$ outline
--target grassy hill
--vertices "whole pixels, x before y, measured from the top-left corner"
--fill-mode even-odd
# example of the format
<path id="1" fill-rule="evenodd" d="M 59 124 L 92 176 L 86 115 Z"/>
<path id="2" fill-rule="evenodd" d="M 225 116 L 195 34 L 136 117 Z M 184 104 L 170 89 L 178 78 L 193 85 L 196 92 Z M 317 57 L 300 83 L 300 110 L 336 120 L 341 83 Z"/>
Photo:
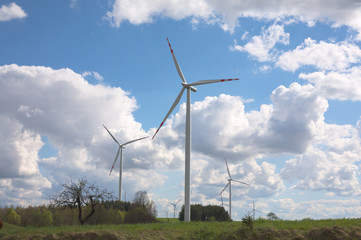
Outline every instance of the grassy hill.
<path id="1" fill-rule="evenodd" d="M 185 239 L 250 239 L 254 240 L 277 239 L 286 239 L 303 240 L 310 239 L 314 240 L 335 239 L 361 239 L 361 219 L 312 220 L 307 219 L 299 221 L 286 221 L 282 220 L 272 221 L 261 219 L 254 221 L 254 227 L 251 229 L 241 222 L 195 222 L 187 223 L 179 222 L 173 219 L 169 219 L 169 223 L 166 219 L 160 219 L 159 223 L 145 224 L 97 225 L 75 226 L 49 227 L 40 228 L 32 227 L 20 227 L 5 223 L 4 228 L 0 230 L 0 239 L 6 240 L 49 239 L 57 240 L 74 239 L 102 239 L 106 240 L 145 239 Z"/>

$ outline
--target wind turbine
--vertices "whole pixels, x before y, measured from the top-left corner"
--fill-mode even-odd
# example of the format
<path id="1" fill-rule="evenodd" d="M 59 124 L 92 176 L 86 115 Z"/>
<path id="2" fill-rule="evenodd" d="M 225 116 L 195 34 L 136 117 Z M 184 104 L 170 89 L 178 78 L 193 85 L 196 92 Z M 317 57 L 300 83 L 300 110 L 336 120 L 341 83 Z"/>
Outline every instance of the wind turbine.
<path id="1" fill-rule="evenodd" d="M 228 166 L 226 159 L 225 162 L 227 170 L 229 177 L 228 182 L 227 184 L 221 192 L 220 194 L 222 197 L 222 194 L 227 187 L 229 187 L 229 215 L 231 219 L 231 185 L 232 185 L 231 183 L 232 181 L 244 184 L 248 186 L 250 186 L 250 185 L 244 182 L 242 182 L 238 180 L 233 179 L 231 176 Z"/>
<path id="2" fill-rule="evenodd" d="M 264 213 L 258 210 L 256 210 L 254 200 L 253 202 L 253 210 L 249 213 L 252 214 L 253 214 L 253 220 L 255 220 L 255 216 L 256 212 L 262 213 Z"/>
<path id="3" fill-rule="evenodd" d="M 180 201 L 179 199 L 177 202 L 171 203 L 169 204 L 173 205 L 174 209 L 174 219 L 175 217 L 175 213 L 177 209 L 176 205 L 177 207 L 177 205 Z"/>
<path id="4" fill-rule="evenodd" d="M 189 223 L 190 219 L 190 167 L 191 145 L 191 112 L 190 114 L 191 106 L 191 95 L 190 91 L 196 92 L 198 90 L 194 86 L 219 82 L 222 82 L 236 80 L 240 79 L 227 79 L 207 80 L 203 80 L 188 84 L 185 79 L 174 53 L 169 41 L 167 37 L 168 44 L 173 58 L 173 60 L 175 65 L 178 73 L 182 81 L 182 88 L 176 99 L 157 130 L 154 135 L 152 139 L 155 137 L 159 130 L 167 119 L 174 109 L 178 104 L 182 96 L 184 91 L 187 90 L 186 118 L 185 137 L 185 195 L 184 193 L 185 198 L 184 203 L 185 203 L 184 216 L 184 221 Z"/>
<path id="5" fill-rule="evenodd" d="M 120 165 L 119 182 L 119 201 L 121 201 L 121 194 L 122 182 L 122 178 L 123 164 L 122 153 L 124 146 L 129 144 L 143 139 L 148 138 L 148 136 L 129 141 L 125 143 L 121 144 L 117 141 L 117 140 L 111 133 L 103 123 L 103 125 L 104 127 L 113 139 L 118 145 L 119 147 L 114 161 L 111 169 L 109 175 L 111 175 L 113 169 L 118 158 L 119 156 L 120 160 Z"/>

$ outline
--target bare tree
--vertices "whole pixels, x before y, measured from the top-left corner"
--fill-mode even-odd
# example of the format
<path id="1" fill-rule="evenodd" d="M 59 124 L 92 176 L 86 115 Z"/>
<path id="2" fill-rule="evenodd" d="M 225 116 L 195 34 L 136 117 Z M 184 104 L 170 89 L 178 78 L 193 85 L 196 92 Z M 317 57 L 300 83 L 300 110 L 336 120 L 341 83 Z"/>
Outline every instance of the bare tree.
<path id="1" fill-rule="evenodd" d="M 75 182 L 72 178 L 69 183 L 63 184 L 64 190 L 55 196 L 51 200 L 55 206 L 70 207 L 74 208 L 77 207 L 79 212 L 78 219 L 82 226 L 95 212 L 95 207 L 99 202 L 107 200 L 114 200 L 114 195 L 106 189 L 102 189 L 97 186 L 93 183 L 88 183 L 87 179 L 84 177 L 76 181 Z M 83 207 L 90 206 L 91 210 L 83 219 Z"/>
<path id="2" fill-rule="evenodd" d="M 150 199 L 146 191 L 139 191 L 135 193 L 135 196 L 133 200 L 133 204 L 136 206 L 140 206 L 144 208 L 147 212 L 149 214 L 155 218 L 157 215 L 156 205 L 152 199 Z"/>

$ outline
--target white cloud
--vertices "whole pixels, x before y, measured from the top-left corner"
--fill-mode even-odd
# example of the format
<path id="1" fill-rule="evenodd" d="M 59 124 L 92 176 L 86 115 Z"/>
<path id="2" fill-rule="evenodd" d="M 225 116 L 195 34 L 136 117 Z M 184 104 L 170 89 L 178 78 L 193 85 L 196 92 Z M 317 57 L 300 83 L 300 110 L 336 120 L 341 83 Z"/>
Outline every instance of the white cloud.
<path id="1" fill-rule="evenodd" d="M 117 191 L 117 177 L 105 178 L 108 174 L 116 153 L 117 147 L 103 127 L 103 123 L 107 125 L 117 139 L 122 143 L 138 137 L 148 136 L 146 132 L 141 128 L 141 124 L 134 120 L 133 113 L 137 108 L 136 101 L 120 88 L 113 88 L 100 85 L 91 85 L 78 74 L 69 69 L 63 69 L 55 70 L 47 67 L 25 66 L 12 65 L 0 66 L 0 100 L 2 104 L 0 108 L 0 120 L 1 124 L 0 137 L 2 157 L 0 161 L 1 165 L 8 167 L 0 169 L 0 179 L 11 179 L 10 184 L 14 184 L 15 179 L 44 179 L 51 182 L 53 190 L 33 188 L 34 199 L 44 198 L 44 194 L 52 194 L 59 189 L 61 183 L 68 181 L 69 177 L 77 178 L 85 175 L 101 182 L 107 182 L 112 181 L 113 190 Z M 155 167 L 163 169 L 179 166 L 179 150 L 173 146 L 166 147 L 161 144 L 151 144 L 149 140 L 144 140 L 128 145 L 124 152 L 124 162 L 125 174 L 133 168 L 144 171 L 142 174 L 148 177 L 153 176 L 160 180 L 154 181 L 162 183 L 162 177 L 147 169 Z M 57 151 L 55 156 L 45 159 L 38 159 L 39 151 L 45 143 L 41 140 L 41 136 L 46 136 L 48 141 Z M 18 188 L 18 197 L 20 202 L 20 195 L 24 194 L 25 188 Z M 155 186 L 145 185 L 150 188 Z M 129 175 L 134 178 L 140 177 Z"/>
<path id="2" fill-rule="evenodd" d="M 2 5 L 0 8 L 0 21 L 8 21 L 14 19 L 16 19 L 25 18 L 27 15 L 20 6 L 19 6 L 15 3 L 11 3 L 8 5 Z"/>
<path id="3" fill-rule="evenodd" d="M 192 152 L 220 160 L 226 158 L 232 160 L 238 159 L 246 161 L 272 154 L 286 154 L 291 153 L 302 154 L 312 143 L 317 133 L 317 129 L 324 119 L 323 115 L 327 109 L 328 105 L 325 99 L 317 95 L 317 90 L 311 85 L 302 86 L 297 83 L 292 83 L 289 88 L 281 86 L 274 90 L 271 96 L 273 105 L 262 105 L 259 111 L 245 112 L 242 98 L 222 94 L 218 97 L 207 97 L 204 101 L 192 103 Z M 159 137 L 167 147 L 174 146 L 184 147 L 185 104 L 182 104 L 176 114 L 165 125 L 159 132 Z"/>
<path id="4" fill-rule="evenodd" d="M 158 0 L 150 2 L 143 0 L 116 0 L 114 3 L 113 8 L 111 12 L 107 12 L 106 16 L 109 20 L 114 26 L 119 27 L 123 21 L 128 21 L 133 24 L 151 23 L 154 17 L 162 16 L 171 18 L 179 20 L 187 17 L 194 18 L 207 19 L 212 16 L 211 10 L 206 2 L 202 1 L 191 1 L 193 0 L 180 1 L 178 0 L 170 2 L 166 0 Z"/>
<path id="5" fill-rule="evenodd" d="M 336 199 L 324 199 L 308 201 L 301 201 L 297 202 L 292 199 L 288 198 L 284 198 L 282 199 L 274 200 L 270 200 L 264 205 L 260 208 L 264 213 L 273 212 L 279 217 L 283 219 L 302 219 L 306 218 L 317 219 L 344 218 L 357 218 L 361 213 L 360 204 L 360 200 L 356 199 L 344 199 L 340 200 Z"/>
<path id="6" fill-rule="evenodd" d="M 307 73 L 301 73 L 298 78 L 304 79 L 311 83 L 315 85 L 319 92 L 319 94 L 328 99 L 347 100 L 357 101 L 361 101 L 361 67 L 353 67 L 343 71 L 338 72 L 334 71 L 326 72 L 324 71 L 305 74 Z"/>
<path id="7" fill-rule="evenodd" d="M 107 18 L 114 26 L 119 27 L 122 22 L 127 21 L 133 24 L 151 23 L 155 17 L 165 17 L 179 20 L 188 18 L 202 20 L 210 24 L 218 23 L 224 30 L 232 32 L 238 23 L 238 18 L 244 17 L 248 17 L 260 19 L 277 19 L 294 18 L 299 21 L 306 22 L 310 27 L 318 21 L 331 23 L 335 27 L 346 25 L 361 32 L 361 18 L 360 11 L 361 7 L 357 1 L 351 0 L 343 1 L 339 0 L 330 2 L 326 2 L 321 0 L 309 0 L 300 2 L 295 0 L 259 1 L 247 0 L 243 1 L 233 0 L 203 0 L 193 1 L 189 0 L 185 1 L 173 1 L 159 0 L 150 2 L 145 0 L 129 1 L 131 0 L 115 0 L 112 11 L 107 12 Z"/>
<path id="8" fill-rule="evenodd" d="M 284 179 L 291 181 L 296 181 L 295 187 L 304 190 L 324 190 L 330 195 L 361 195 L 359 180 L 359 166 L 357 165 L 361 154 L 361 140 L 358 132 L 355 127 L 348 125 L 335 125 L 322 123 L 318 129 L 318 133 L 313 146 L 309 147 L 305 153 L 287 161 L 285 166 L 281 173 Z"/>
<path id="9" fill-rule="evenodd" d="M 304 43 L 299 46 L 294 50 L 285 53 L 280 56 L 276 64 L 276 65 L 287 71 L 295 71 L 303 66 L 313 66 L 321 70 L 330 70 L 341 71 L 349 68 L 352 64 L 359 63 L 361 59 L 361 49 L 357 45 L 350 43 L 345 42 L 337 43 L 329 43 L 322 41 L 318 43 L 314 40 L 307 38 Z"/>
<path id="10" fill-rule="evenodd" d="M 287 87 L 281 86 L 273 91 L 271 96 L 272 104 L 262 105 L 259 110 L 247 112 L 244 105 L 245 100 L 240 97 L 221 94 L 216 97 L 208 97 L 201 101 L 192 104 L 193 131 L 192 156 L 192 199 L 220 203 L 218 195 L 225 185 L 227 174 L 224 164 L 224 157 L 229 161 L 233 178 L 252 184 L 251 188 L 234 185 L 235 206 L 239 205 L 250 199 L 276 196 L 285 190 L 284 180 L 291 181 L 299 189 L 322 191 L 335 195 L 348 195 L 357 194 L 358 182 L 358 168 L 357 164 L 360 146 L 360 138 L 356 128 L 349 126 L 328 125 L 324 123 L 324 114 L 328 106 L 326 99 L 320 96 L 316 87 L 294 83 Z M 62 184 L 72 177 L 88 176 L 89 181 L 95 179 L 99 184 L 110 186 L 111 190 L 117 192 L 118 184 L 118 169 L 108 178 L 109 171 L 117 150 L 117 146 L 102 126 L 103 122 L 118 140 L 122 142 L 154 133 L 155 129 L 145 132 L 139 123 L 134 120 L 133 113 L 137 108 L 136 100 L 122 89 L 90 84 L 80 75 L 69 69 L 53 69 L 45 67 L 8 65 L 0 67 L 0 118 L 1 126 L 6 126 L 0 130 L 1 165 L 9 168 L 0 168 L 0 187 L 12 189 L 0 194 L 0 198 L 7 202 L 23 204 L 38 200 L 43 200 L 60 189 Z M 160 187 L 169 183 L 167 178 L 161 171 L 183 169 L 185 105 L 183 103 L 177 112 L 163 127 L 154 141 L 146 140 L 130 144 L 124 151 L 124 180 L 128 196 L 138 190 L 146 190 L 150 192 L 156 186 Z M 261 160 L 274 154 L 280 155 L 289 153 L 297 155 L 290 158 L 281 173 L 277 169 L 275 163 Z M 41 139 L 45 135 L 48 141 L 57 151 L 53 157 L 39 159 L 38 154 L 44 143 Z M 301 169 L 310 169 L 303 179 L 299 174 Z M 316 156 L 321 164 L 313 162 Z"/>
<path id="11" fill-rule="evenodd" d="M 274 24 L 265 29 L 267 30 L 263 29 L 260 36 L 253 36 L 249 42 L 243 46 L 239 45 L 235 42 L 234 46 L 230 49 L 234 51 L 247 52 L 252 56 L 261 62 L 267 61 L 271 61 L 275 59 L 275 54 L 273 49 L 277 43 L 281 43 L 287 45 L 289 44 L 289 33 L 285 33 L 283 26 Z M 244 36 L 241 37 L 244 38 Z"/>

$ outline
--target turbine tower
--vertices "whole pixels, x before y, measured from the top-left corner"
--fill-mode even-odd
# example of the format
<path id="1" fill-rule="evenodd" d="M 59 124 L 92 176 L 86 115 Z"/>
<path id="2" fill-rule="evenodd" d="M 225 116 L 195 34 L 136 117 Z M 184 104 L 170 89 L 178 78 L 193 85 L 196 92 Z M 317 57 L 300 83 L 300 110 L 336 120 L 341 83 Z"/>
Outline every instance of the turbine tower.
<path id="1" fill-rule="evenodd" d="M 182 88 L 176 99 L 157 130 L 154 135 L 152 139 L 155 137 L 159 130 L 167 119 L 174 109 L 178 104 L 182 96 L 184 91 L 187 90 L 186 116 L 185 139 L 185 192 L 184 194 L 185 198 L 184 202 L 185 206 L 184 213 L 184 221 L 189 223 L 190 219 L 190 168 L 191 146 L 191 112 L 190 114 L 191 108 L 191 95 L 190 91 L 196 92 L 198 90 L 194 86 L 219 82 L 222 82 L 236 80 L 240 79 L 227 79 L 207 80 L 203 80 L 188 84 L 185 79 L 174 53 L 169 41 L 167 37 L 168 44 L 173 58 L 173 60 L 175 65 L 178 73 L 182 81 Z"/>
<path id="2" fill-rule="evenodd" d="M 114 161 L 111 169 L 109 175 L 111 175 L 113 169 L 118 158 L 119 156 L 120 160 L 120 164 L 119 183 L 119 201 L 121 201 L 121 200 L 122 179 L 123 163 L 122 153 L 124 146 L 129 144 L 143 139 L 147 138 L 149 137 L 144 137 L 129 141 L 125 143 L 121 144 L 117 141 L 117 140 L 111 133 L 103 123 L 104 128 L 105 128 L 112 138 L 117 144 L 119 147 Z"/>
<path id="3" fill-rule="evenodd" d="M 177 209 L 176 205 L 177 207 L 177 205 L 180 201 L 179 199 L 177 202 L 171 203 L 169 204 L 173 205 L 174 211 L 174 219 L 175 217 L 175 213 Z"/>
<path id="4" fill-rule="evenodd" d="M 250 186 L 250 185 L 244 182 L 242 182 L 238 180 L 233 179 L 231 176 L 228 166 L 226 159 L 225 162 L 227 170 L 229 177 L 229 179 L 227 179 L 228 183 L 227 184 L 221 192 L 220 194 L 222 197 L 222 194 L 227 187 L 229 187 L 229 214 L 230 218 L 232 218 L 231 215 L 231 185 L 232 185 L 231 183 L 232 181 L 237 182 L 244 184 L 248 186 Z"/>

